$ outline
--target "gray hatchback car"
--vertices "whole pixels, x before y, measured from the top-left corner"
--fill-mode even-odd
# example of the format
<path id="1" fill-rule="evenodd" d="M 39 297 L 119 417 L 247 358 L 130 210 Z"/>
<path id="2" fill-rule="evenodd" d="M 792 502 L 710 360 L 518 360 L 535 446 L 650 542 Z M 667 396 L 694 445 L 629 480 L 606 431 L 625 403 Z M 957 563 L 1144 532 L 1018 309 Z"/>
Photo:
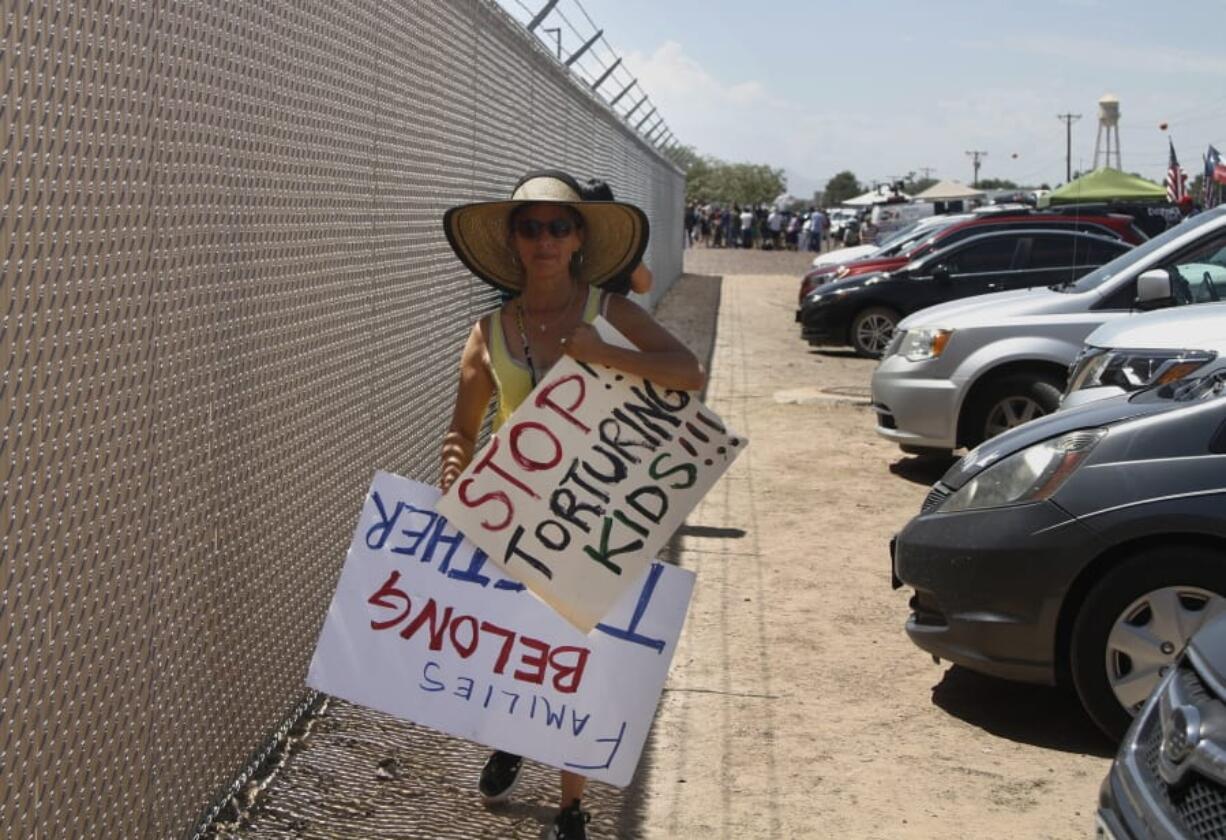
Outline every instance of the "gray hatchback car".
<path id="1" fill-rule="evenodd" d="M 975 670 L 1015 680 L 1045 683 L 1071 681 L 1089 715 L 1109 734 L 1118 737 L 1199 626 L 1209 617 L 1226 612 L 1226 371 L 1211 376 L 1096 402 L 1036 420 L 992 439 L 962 458 L 933 488 L 920 513 L 897 535 L 893 554 L 894 585 L 914 588 L 906 631 L 921 649 Z"/>

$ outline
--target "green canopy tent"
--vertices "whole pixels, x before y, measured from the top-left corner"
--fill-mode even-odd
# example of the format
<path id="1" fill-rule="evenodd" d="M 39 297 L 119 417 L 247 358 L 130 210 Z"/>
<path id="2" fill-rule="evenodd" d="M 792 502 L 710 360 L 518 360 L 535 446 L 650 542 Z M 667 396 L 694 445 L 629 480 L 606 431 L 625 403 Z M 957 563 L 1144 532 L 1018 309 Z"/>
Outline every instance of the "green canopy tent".
<path id="1" fill-rule="evenodd" d="M 1040 208 L 1052 205 L 1104 202 L 1165 202 L 1167 198 L 1165 187 L 1148 180 L 1114 169 L 1103 167 L 1073 181 L 1042 197 L 1039 202 Z"/>

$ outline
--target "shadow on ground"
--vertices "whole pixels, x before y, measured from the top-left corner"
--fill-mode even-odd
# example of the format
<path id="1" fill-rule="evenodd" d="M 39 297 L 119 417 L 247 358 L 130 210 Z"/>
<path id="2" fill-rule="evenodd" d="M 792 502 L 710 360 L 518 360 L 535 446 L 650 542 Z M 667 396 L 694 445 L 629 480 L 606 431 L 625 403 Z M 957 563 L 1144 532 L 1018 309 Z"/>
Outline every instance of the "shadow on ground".
<path id="1" fill-rule="evenodd" d="M 942 679 L 933 689 L 932 697 L 934 704 L 953 716 L 1000 737 L 1043 748 L 1109 758 L 1115 754 L 1116 746 L 1100 732 L 1084 711 L 1074 692 L 1063 688 L 1011 682 L 979 674 L 956 665 L 947 670 Z"/>
<path id="2" fill-rule="evenodd" d="M 809 351 L 810 355 L 814 355 L 835 358 L 863 358 L 853 350 L 849 349 L 819 348 L 814 348 Z"/>
<path id="3" fill-rule="evenodd" d="M 907 481 L 925 486 L 929 486 L 939 480 L 958 459 L 952 455 L 947 456 L 929 456 L 904 458 L 890 464 L 888 468 L 891 473 Z"/>

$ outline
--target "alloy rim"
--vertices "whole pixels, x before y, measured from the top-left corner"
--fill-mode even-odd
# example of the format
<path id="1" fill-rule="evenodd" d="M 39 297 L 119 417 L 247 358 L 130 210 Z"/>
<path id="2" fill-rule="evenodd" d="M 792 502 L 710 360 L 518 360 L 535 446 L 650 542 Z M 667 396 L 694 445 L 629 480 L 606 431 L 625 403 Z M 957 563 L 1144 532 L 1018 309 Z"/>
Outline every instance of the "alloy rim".
<path id="1" fill-rule="evenodd" d="M 1044 416 L 1048 413 L 1039 403 L 1030 397 L 1020 396 L 1012 396 L 1002 400 L 992 407 L 988 414 L 985 426 L 985 437 L 990 438 L 1038 417 Z"/>
<path id="2" fill-rule="evenodd" d="M 1126 608 L 1115 621 L 1108 636 L 1105 654 L 1108 680 L 1116 698 L 1130 714 L 1135 714 L 1184 649 L 1187 642 L 1206 621 L 1226 611 L 1226 598 L 1202 588 L 1177 586 L 1158 589 L 1143 595 Z"/>
<path id="3" fill-rule="evenodd" d="M 861 347 L 867 351 L 879 354 L 883 352 L 893 336 L 894 324 L 890 318 L 879 314 L 870 314 L 860 321 L 857 331 L 857 339 Z"/>

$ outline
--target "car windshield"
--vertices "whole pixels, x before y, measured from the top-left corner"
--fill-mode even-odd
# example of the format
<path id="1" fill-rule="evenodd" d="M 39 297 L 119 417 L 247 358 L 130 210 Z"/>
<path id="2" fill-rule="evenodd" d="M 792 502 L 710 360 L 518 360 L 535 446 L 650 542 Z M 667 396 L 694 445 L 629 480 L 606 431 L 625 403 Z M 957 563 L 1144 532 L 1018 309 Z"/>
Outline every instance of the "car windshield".
<path id="1" fill-rule="evenodd" d="M 900 231 L 884 243 L 881 247 L 873 256 L 878 257 L 894 256 L 909 251 L 913 246 L 929 237 L 933 236 L 953 224 L 958 220 L 952 219 L 947 221 L 922 223 L 916 222 Z"/>
<path id="2" fill-rule="evenodd" d="M 1074 281 L 1051 287 L 1054 291 L 1069 293 L 1079 293 L 1096 289 L 1136 262 L 1144 259 L 1150 254 L 1162 248 L 1175 238 L 1180 237 L 1195 229 L 1210 224 L 1221 217 L 1217 214 L 1204 213 L 1200 216 L 1191 218 L 1130 250 Z"/>

